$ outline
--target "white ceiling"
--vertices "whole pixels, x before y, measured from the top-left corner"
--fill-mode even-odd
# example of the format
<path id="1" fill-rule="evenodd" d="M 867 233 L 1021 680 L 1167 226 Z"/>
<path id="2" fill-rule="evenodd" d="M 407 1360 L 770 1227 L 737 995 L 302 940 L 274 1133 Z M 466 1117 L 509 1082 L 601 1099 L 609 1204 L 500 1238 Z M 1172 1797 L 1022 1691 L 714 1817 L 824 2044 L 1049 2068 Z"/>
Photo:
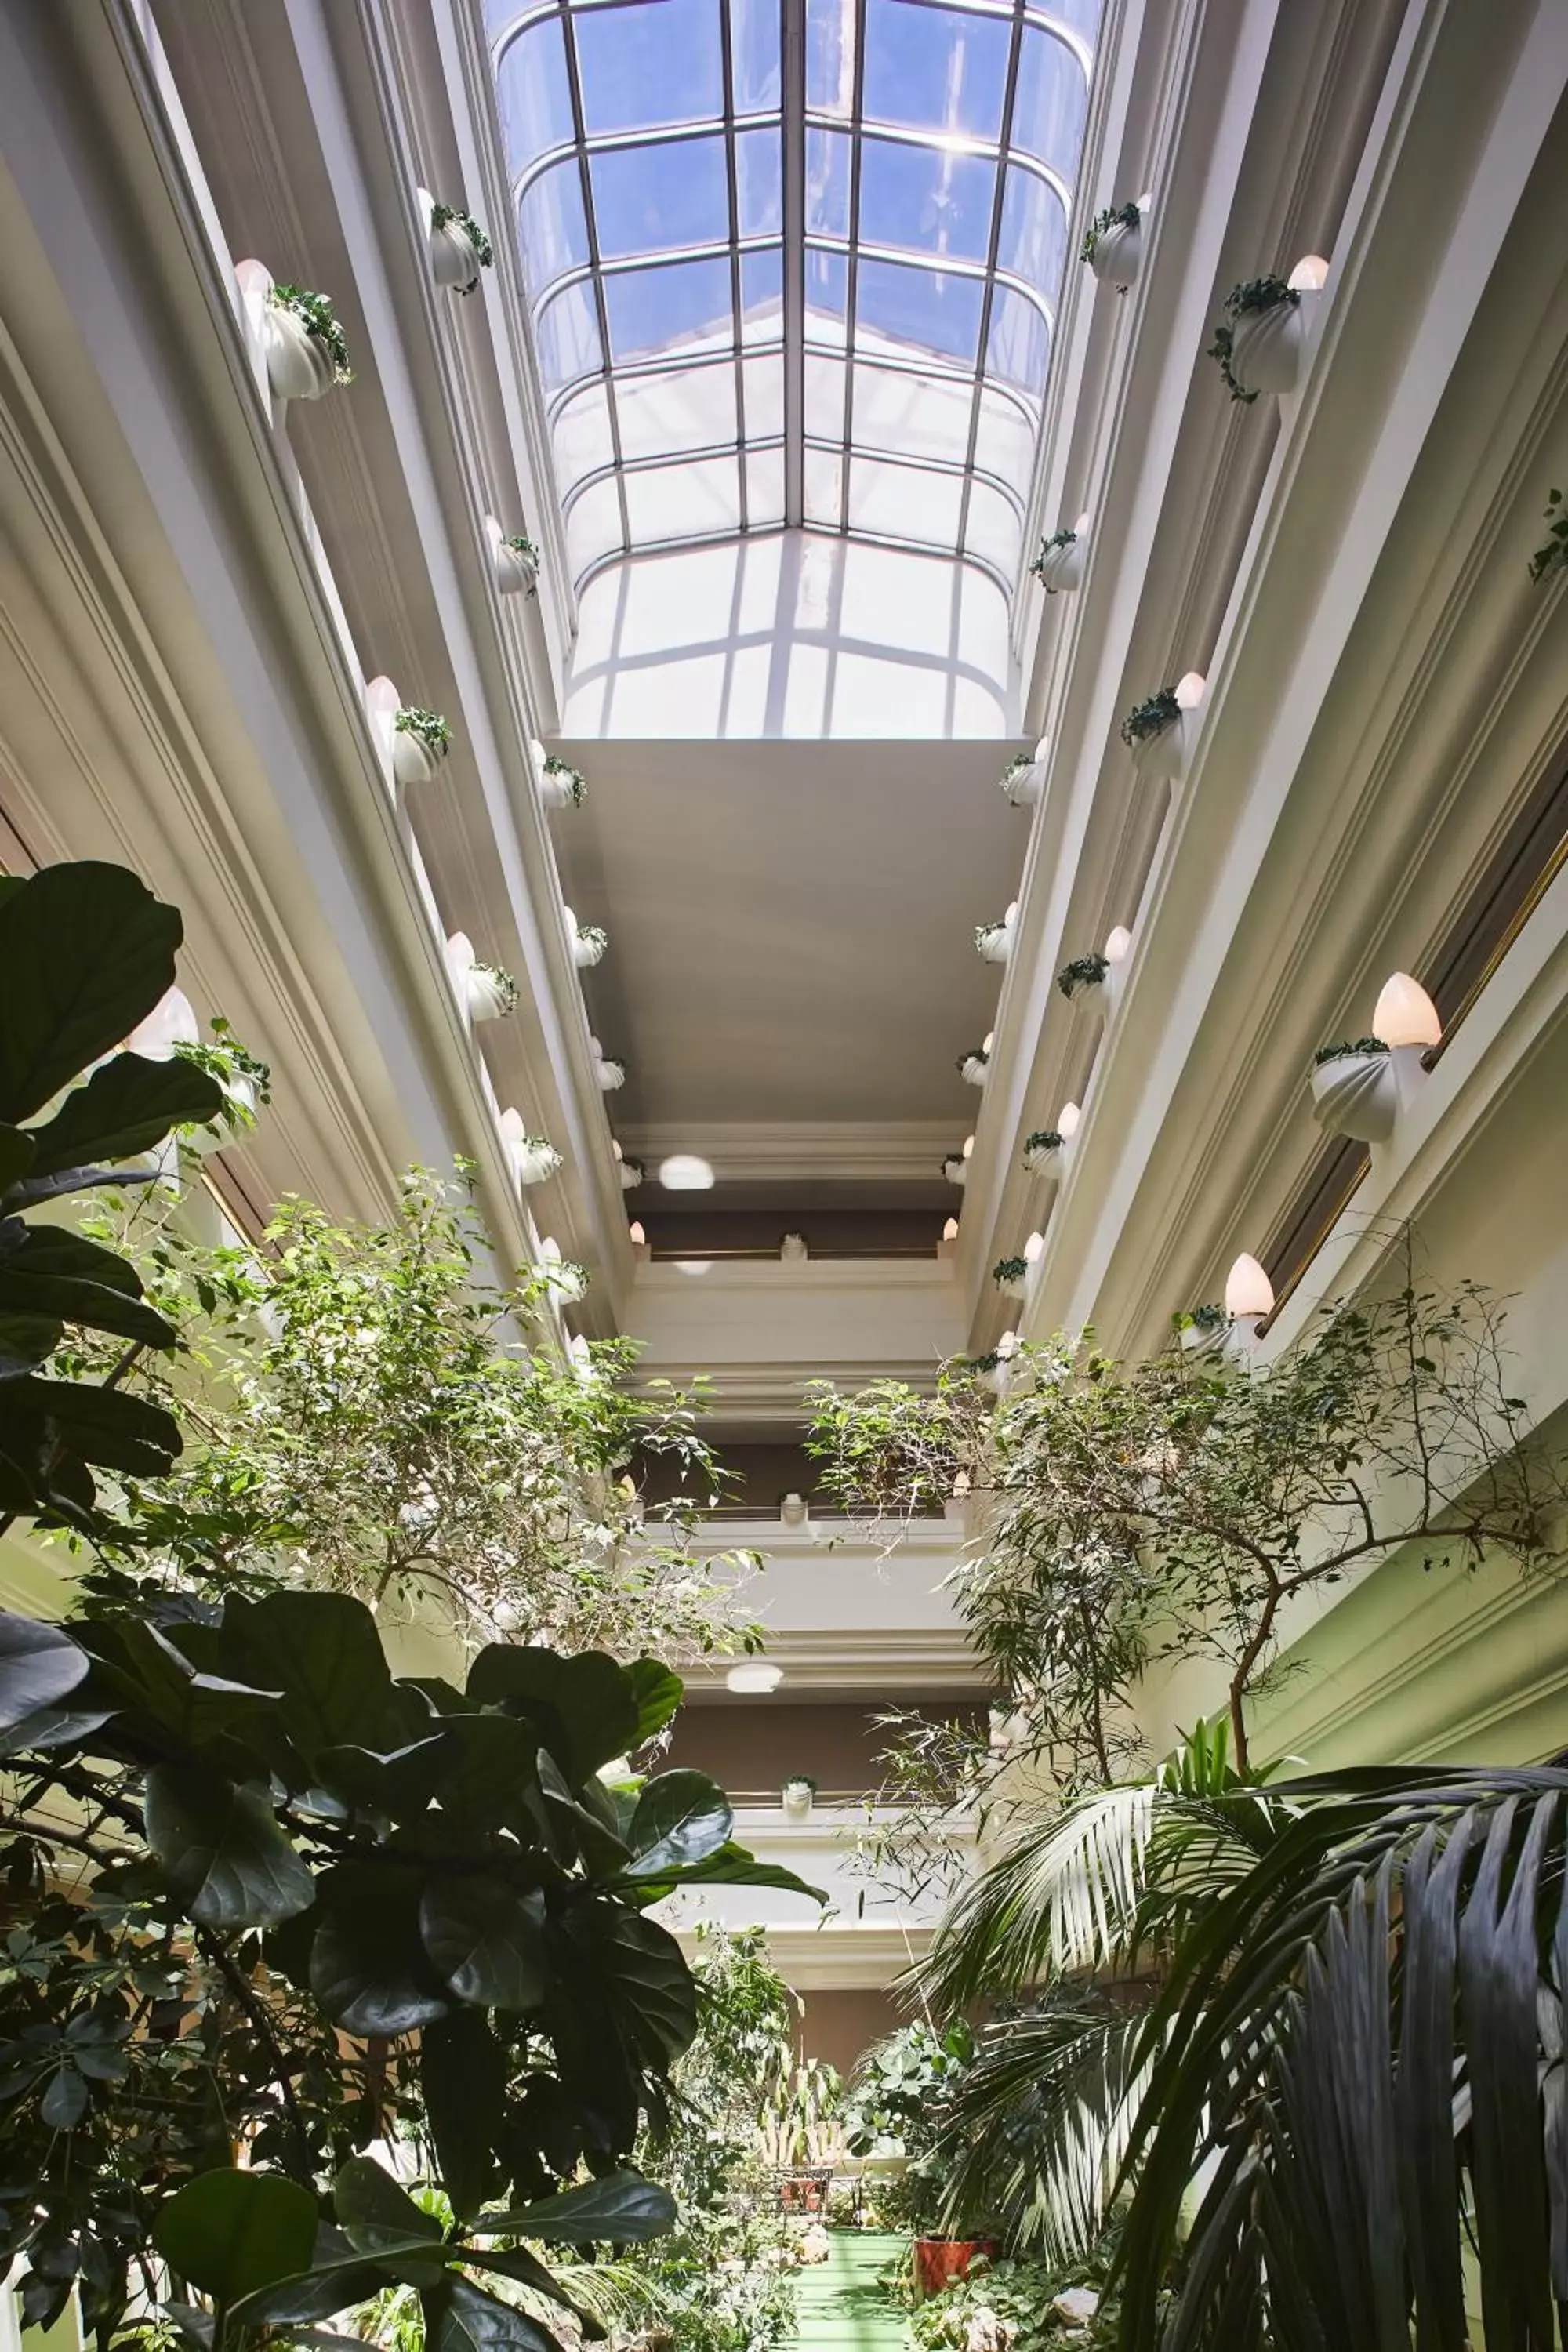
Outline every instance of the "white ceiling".
<path id="1" fill-rule="evenodd" d="M 996 784 L 1013 743 L 592 741 L 557 745 L 588 779 L 587 803 L 552 820 L 565 895 L 580 920 L 603 924 L 611 942 L 604 963 L 584 975 L 592 1024 L 606 1049 L 627 1060 L 628 1084 L 614 1101 L 616 1125 L 950 1122 L 954 1145 L 973 1124 L 979 1097 L 958 1078 L 954 1059 L 993 1025 L 1002 972 L 976 956 L 973 926 L 999 917 L 1019 884 L 1029 813 L 1009 808 Z"/>

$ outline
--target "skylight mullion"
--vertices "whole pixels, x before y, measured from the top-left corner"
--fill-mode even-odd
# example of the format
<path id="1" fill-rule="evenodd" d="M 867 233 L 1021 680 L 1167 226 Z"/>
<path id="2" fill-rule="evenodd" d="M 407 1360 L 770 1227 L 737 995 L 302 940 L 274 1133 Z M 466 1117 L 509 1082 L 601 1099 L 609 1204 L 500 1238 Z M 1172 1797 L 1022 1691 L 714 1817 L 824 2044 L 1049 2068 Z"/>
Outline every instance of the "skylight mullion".
<path id="1" fill-rule="evenodd" d="M 749 524 L 747 473 L 744 452 L 747 445 L 744 375 L 742 356 L 742 310 L 740 220 L 736 139 L 732 27 L 728 0 L 720 0 L 720 23 L 724 104 L 725 158 L 729 212 L 732 339 L 736 409 L 736 461 L 738 477 L 739 528 L 743 534 Z"/>
<path id="2" fill-rule="evenodd" d="M 580 67 L 572 16 L 563 1 L 561 11 L 566 73 L 576 141 L 592 285 L 601 341 L 602 373 L 605 389 L 606 418 L 616 470 L 616 496 L 624 552 L 630 552 L 630 520 L 622 466 L 623 453 L 614 375 L 613 356 L 586 140 L 586 128 Z"/>
<path id="3" fill-rule="evenodd" d="M 987 347 L 998 272 L 1003 212 L 1021 53 L 1024 18 L 1022 0 L 1016 0 L 1003 100 L 991 225 L 978 335 L 963 486 L 961 497 L 957 551 L 962 556 L 966 545 L 985 376 Z"/>
<path id="4" fill-rule="evenodd" d="M 783 222 L 782 270 L 784 375 L 784 526 L 799 528 L 804 520 L 805 239 L 805 0 L 781 0 L 781 184 Z"/>
<path id="5" fill-rule="evenodd" d="M 845 320 L 845 357 L 840 531 L 847 534 L 849 525 L 854 369 L 857 326 L 861 165 L 864 134 L 864 91 L 867 0 L 855 0 L 855 41 L 850 125 L 850 177 Z"/>

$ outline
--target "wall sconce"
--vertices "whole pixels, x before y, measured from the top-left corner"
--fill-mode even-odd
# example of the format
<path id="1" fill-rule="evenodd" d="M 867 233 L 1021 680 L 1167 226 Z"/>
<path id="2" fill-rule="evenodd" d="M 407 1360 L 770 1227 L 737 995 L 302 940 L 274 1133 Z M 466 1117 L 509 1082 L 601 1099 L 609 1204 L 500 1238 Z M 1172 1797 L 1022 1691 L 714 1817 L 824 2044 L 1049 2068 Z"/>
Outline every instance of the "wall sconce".
<path id="1" fill-rule="evenodd" d="M 633 1220 L 628 1226 L 628 1238 L 635 1255 L 639 1260 L 647 1261 L 650 1255 L 645 1229 L 640 1221 Z"/>
<path id="2" fill-rule="evenodd" d="M 725 1686 L 733 1693 L 751 1695 L 770 1695 L 779 1687 L 784 1679 L 783 1669 L 762 1660 L 749 1660 L 730 1667 L 725 1675 Z"/>
<path id="3" fill-rule="evenodd" d="M 1113 965 L 1125 961 L 1130 953 L 1131 943 L 1131 933 L 1125 926 L 1116 926 L 1109 934 L 1104 944 L 1103 952 L 1108 962 Z"/>
<path id="4" fill-rule="evenodd" d="M 1069 1100 L 1062 1105 L 1056 1121 L 1057 1130 L 1066 1141 L 1070 1140 L 1077 1132 L 1081 1118 L 1080 1107 L 1076 1102 Z"/>
<path id="5" fill-rule="evenodd" d="M 1390 1048 L 1388 1056 L 1397 1109 L 1409 1109 L 1430 1076 L 1423 1062 L 1426 1052 L 1441 1042 L 1442 1025 L 1436 1005 L 1426 989 L 1408 973 L 1395 971 L 1384 985 L 1374 1009 L 1372 1033 Z"/>
<path id="6" fill-rule="evenodd" d="M 1041 1257 L 1045 1246 L 1044 1234 L 1036 1230 L 1026 1237 L 1022 1254 L 1026 1263 L 1032 1266 L 1037 1264 Z"/>
<path id="7" fill-rule="evenodd" d="M 1224 1305 L 1230 1324 L 1226 1341 L 1226 1352 L 1238 1360 L 1246 1361 L 1257 1346 L 1259 1325 L 1272 1311 L 1275 1304 L 1274 1289 L 1266 1270 L 1253 1255 L 1243 1252 L 1233 1264 L 1225 1284 Z"/>
<path id="8" fill-rule="evenodd" d="M 1329 261 L 1318 255 L 1308 255 L 1300 259 L 1290 272 L 1287 283 L 1296 292 L 1319 292 L 1325 286 L 1330 268 Z"/>
<path id="9" fill-rule="evenodd" d="M 1205 692 L 1206 681 L 1204 675 L 1190 671 L 1183 676 L 1173 689 L 1174 698 L 1182 710 L 1194 710 L 1201 705 Z"/>

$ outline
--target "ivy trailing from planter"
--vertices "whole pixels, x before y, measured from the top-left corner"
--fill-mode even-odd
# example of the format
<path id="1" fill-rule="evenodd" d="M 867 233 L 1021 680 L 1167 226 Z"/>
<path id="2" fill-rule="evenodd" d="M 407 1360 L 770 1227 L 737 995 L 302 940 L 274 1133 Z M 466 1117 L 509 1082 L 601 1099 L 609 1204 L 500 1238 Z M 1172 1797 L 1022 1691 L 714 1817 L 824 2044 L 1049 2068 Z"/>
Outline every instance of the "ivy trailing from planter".
<path id="1" fill-rule="evenodd" d="M 1044 1153 L 1060 1149 L 1067 1139 L 1058 1130 L 1037 1130 L 1032 1132 L 1026 1138 L 1023 1148 L 1023 1155 L 1026 1163 L 1032 1155 Z"/>
<path id="2" fill-rule="evenodd" d="M 1163 732 L 1180 719 L 1181 709 L 1173 688 L 1163 688 L 1131 709 L 1121 722 L 1120 739 L 1132 750 Z"/>
<path id="3" fill-rule="evenodd" d="M 1205 353 L 1218 363 L 1232 399 L 1247 404 L 1256 401 L 1258 393 L 1240 383 L 1233 371 L 1235 325 L 1246 317 L 1260 315 L 1282 306 L 1299 307 L 1300 294 L 1285 280 L 1274 276 L 1243 282 L 1231 289 L 1225 301 L 1226 320 L 1215 328 L 1215 340 Z"/>
<path id="4" fill-rule="evenodd" d="M 1189 1330 L 1209 1335 L 1225 1328 L 1229 1320 L 1223 1305 L 1209 1301 L 1193 1309 L 1180 1311 L 1172 1318 L 1173 1328 L 1179 1332 Z"/>
<path id="5" fill-rule="evenodd" d="M 504 535 L 500 543 L 536 575 L 525 592 L 529 597 L 537 596 L 537 574 L 542 561 L 538 546 L 525 534 Z"/>
<path id="6" fill-rule="evenodd" d="M 321 345 L 331 364 L 333 382 L 343 386 L 355 381 L 344 333 L 328 296 L 289 284 L 273 284 L 266 299 L 275 308 L 288 310 L 300 319 L 313 340 Z"/>
<path id="7" fill-rule="evenodd" d="M 1563 513 L 1563 491 L 1553 487 L 1548 494 L 1543 520 L 1547 528 L 1547 539 L 1531 558 L 1529 571 L 1531 581 L 1536 583 L 1558 572 L 1568 570 L 1568 513 Z"/>
<path id="8" fill-rule="evenodd" d="M 1047 594 L 1057 593 L 1046 577 L 1046 570 L 1050 557 L 1076 544 L 1078 533 L 1070 528 L 1062 528 L 1043 540 L 1038 552 L 1029 568 L 1032 575 L 1040 581 Z M 1026 754 L 1026 764 L 1032 764 Z"/>
<path id="9" fill-rule="evenodd" d="M 575 943 L 586 949 L 595 961 L 600 961 L 609 946 L 608 933 L 603 927 L 590 923 L 578 926 L 574 936 Z"/>
<path id="10" fill-rule="evenodd" d="M 479 268 L 489 268 L 494 263 L 494 249 L 487 233 L 468 212 L 437 201 L 432 207 L 431 219 L 432 233 L 453 226 L 461 232 L 472 249 Z M 468 284 L 455 290 L 467 294 L 478 281 L 477 278 Z"/>
<path id="11" fill-rule="evenodd" d="M 1100 985 L 1105 982 L 1110 969 L 1109 959 L 1102 954 L 1094 953 L 1070 961 L 1057 976 L 1056 986 L 1070 1002 L 1079 988 Z"/>
<path id="12" fill-rule="evenodd" d="M 502 967 L 477 961 L 470 969 L 472 974 L 481 982 L 489 984 L 501 1001 L 502 1013 L 508 1014 L 515 1011 L 521 1000 L 521 989 L 514 977 Z"/>
<path id="13" fill-rule="evenodd" d="M 983 1071 L 988 1068 L 989 1055 L 984 1046 L 977 1046 L 956 1057 L 955 1066 L 962 1076 L 967 1076 L 971 1065 L 979 1065 Z"/>
<path id="14" fill-rule="evenodd" d="M 1314 1054 L 1314 1066 L 1320 1066 L 1341 1058 L 1389 1054 L 1390 1047 L 1380 1038 L 1370 1036 L 1352 1041 L 1342 1041 L 1321 1046 Z"/>
<path id="15" fill-rule="evenodd" d="M 1141 223 L 1141 210 L 1136 203 L 1129 202 L 1121 205 L 1104 208 L 1093 217 L 1085 234 L 1080 257 L 1085 265 L 1092 263 L 1100 239 L 1108 230 L 1118 227 L 1135 229 Z"/>
<path id="16" fill-rule="evenodd" d="M 416 707 L 405 706 L 398 709 L 394 721 L 395 731 L 407 735 L 417 740 L 433 760 L 445 759 L 454 739 L 449 723 L 438 713 Z"/>
<path id="17" fill-rule="evenodd" d="M 568 788 L 573 806 L 582 806 L 586 795 L 586 783 L 583 774 L 556 754 L 548 754 L 542 763 L 543 773 L 562 781 Z"/>
<path id="18" fill-rule="evenodd" d="M 1028 1261 L 1022 1256 L 1015 1255 L 999 1260 L 993 1270 L 993 1280 L 1000 1288 L 1026 1281 L 1028 1272 Z"/>

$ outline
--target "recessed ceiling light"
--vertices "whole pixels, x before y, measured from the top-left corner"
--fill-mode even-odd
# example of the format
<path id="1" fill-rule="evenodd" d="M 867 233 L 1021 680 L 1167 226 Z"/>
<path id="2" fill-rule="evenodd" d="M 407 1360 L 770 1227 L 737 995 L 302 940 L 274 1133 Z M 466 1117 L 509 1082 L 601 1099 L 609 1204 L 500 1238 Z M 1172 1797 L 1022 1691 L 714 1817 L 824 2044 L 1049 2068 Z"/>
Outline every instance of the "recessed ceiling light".
<path id="1" fill-rule="evenodd" d="M 666 1190 L 704 1190 L 712 1188 L 716 1181 L 712 1166 L 705 1159 L 694 1154 L 679 1153 L 668 1157 L 660 1162 L 658 1171 L 658 1181 Z"/>
<path id="2" fill-rule="evenodd" d="M 744 1694 L 767 1695 L 776 1690 L 784 1680 L 783 1670 L 778 1666 L 762 1660 L 753 1660 L 736 1664 L 728 1670 L 725 1676 L 726 1686 L 732 1692 Z"/>

